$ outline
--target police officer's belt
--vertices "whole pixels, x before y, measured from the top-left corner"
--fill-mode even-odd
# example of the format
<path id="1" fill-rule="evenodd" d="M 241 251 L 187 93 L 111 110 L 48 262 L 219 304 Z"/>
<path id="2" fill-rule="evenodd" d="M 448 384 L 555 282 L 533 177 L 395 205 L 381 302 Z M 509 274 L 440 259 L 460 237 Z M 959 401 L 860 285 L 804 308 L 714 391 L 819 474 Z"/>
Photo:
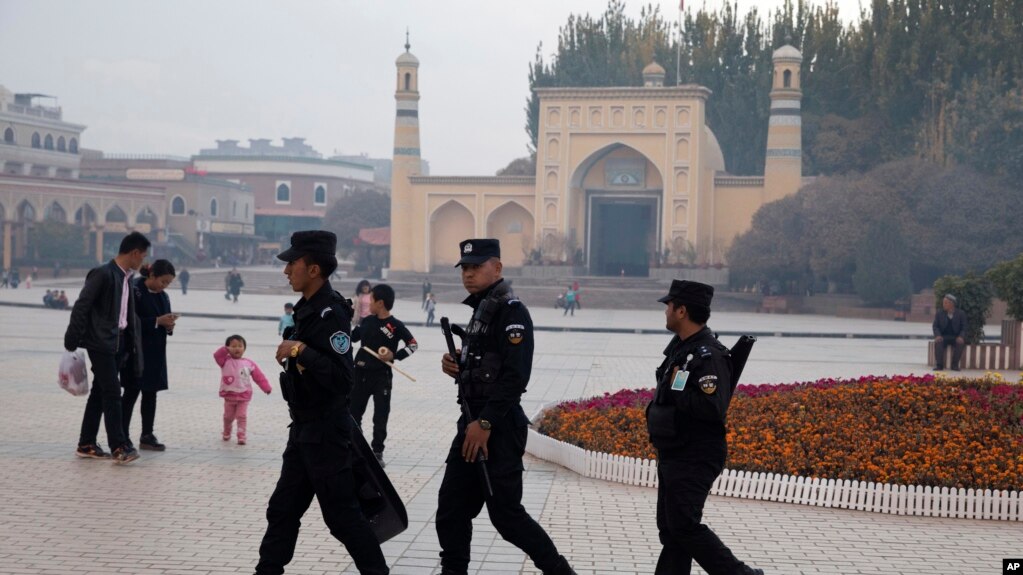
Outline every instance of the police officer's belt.
<path id="1" fill-rule="evenodd" d="M 323 419 L 333 414 L 346 408 L 345 403 L 338 403 L 326 408 L 315 408 L 305 409 L 289 408 L 289 414 L 293 422 L 298 423 L 306 423 Z"/>

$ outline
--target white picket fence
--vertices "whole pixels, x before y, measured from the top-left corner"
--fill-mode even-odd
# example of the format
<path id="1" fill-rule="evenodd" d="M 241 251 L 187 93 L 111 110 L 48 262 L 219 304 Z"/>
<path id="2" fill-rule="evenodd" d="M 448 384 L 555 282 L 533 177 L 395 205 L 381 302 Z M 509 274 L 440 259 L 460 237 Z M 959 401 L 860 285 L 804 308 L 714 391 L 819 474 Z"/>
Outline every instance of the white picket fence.
<path id="1" fill-rule="evenodd" d="M 1019 491 L 1000 491 L 897 485 L 855 481 L 813 478 L 725 469 L 710 490 L 714 495 L 866 511 L 890 514 L 954 518 L 1023 521 L 1023 502 Z M 576 446 L 556 440 L 530 429 L 526 451 L 538 458 L 558 464 L 584 476 L 631 485 L 657 487 L 657 461 L 589 451 Z"/>

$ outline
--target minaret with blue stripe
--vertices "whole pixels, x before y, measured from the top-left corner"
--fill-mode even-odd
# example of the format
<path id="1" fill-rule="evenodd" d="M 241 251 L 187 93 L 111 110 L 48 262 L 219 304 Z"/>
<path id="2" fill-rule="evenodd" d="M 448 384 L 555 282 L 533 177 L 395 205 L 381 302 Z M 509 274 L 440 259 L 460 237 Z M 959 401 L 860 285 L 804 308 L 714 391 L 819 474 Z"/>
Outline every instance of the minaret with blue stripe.
<path id="1" fill-rule="evenodd" d="M 390 268 L 398 270 L 414 270 L 411 246 L 421 244 L 416 238 L 423 233 L 423 222 L 413 220 L 414 214 L 422 212 L 426 207 L 418 205 L 422 198 L 412 198 L 412 188 L 409 177 L 421 174 L 420 135 L 418 113 L 419 94 L 418 87 L 418 77 L 419 61 L 410 51 L 408 36 L 406 31 L 405 51 L 396 59 L 396 111 L 392 168 L 391 226 L 391 251 Z"/>
<path id="2" fill-rule="evenodd" d="M 773 52 L 774 71 L 772 87 L 770 94 L 771 105 L 767 143 L 764 181 L 765 203 L 776 200 L 795 193 L 801 187 L 802 173 L 801 111 L 802 92 L 800 78 L 802 58 L 800 51 L 787 43 Z"/>

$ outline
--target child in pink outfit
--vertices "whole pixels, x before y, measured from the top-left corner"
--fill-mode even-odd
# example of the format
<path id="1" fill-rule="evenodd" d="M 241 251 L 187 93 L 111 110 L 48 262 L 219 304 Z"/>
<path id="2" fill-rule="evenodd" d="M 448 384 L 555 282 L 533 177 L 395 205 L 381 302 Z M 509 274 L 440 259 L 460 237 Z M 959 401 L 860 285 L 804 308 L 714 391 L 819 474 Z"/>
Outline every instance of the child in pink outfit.
<path id="1" fill-rule="evenodd" d="M 267 379 L 257 365 L 252 361 L 242 357 L 247 346 L 245 339 L 239 335 L 230 335 L 224 345 L 214 352 L 214 359 L 221 368 L 220 396 L 224 399 L 223 432 L 222 439 L 229 442 L 233 422 L 237 420 L 237 443 L 245 446 L 246 440 L 247 408 L 252 396 L 252 384 L 253 380 L 267 395 L 271 393 L 272 389 Z"/>

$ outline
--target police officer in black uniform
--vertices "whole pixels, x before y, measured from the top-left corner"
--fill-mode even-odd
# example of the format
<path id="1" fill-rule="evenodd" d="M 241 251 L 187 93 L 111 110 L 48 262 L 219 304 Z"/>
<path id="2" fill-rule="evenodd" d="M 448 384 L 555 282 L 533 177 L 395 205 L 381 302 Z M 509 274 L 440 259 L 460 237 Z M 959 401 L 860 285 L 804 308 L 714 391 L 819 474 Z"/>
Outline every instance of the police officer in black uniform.
<path id="1" fill-rule="evenodd" d="M 337 267 L 335 234 L 324 231 L 300 231 L 291 235 L 291 248 L 276 256 L 287 263 L 284 271 L 293 290 L 303 295 L 294 308 L 295 327 L 287 329 L 275 357 L 286 369 L 281 378 L 282 393 L 287 401 L 292 421 L 280 477 L 267 507 L 268 526 L 260 547 L 256 575 L 281 574 L 293 556 L 302 517 L 315 495 L 330 533 L 344 544 L 361 574 L 389 574 L 381 548 L 358 502 L 352 467 L 352 421 L 347 404 L 352 385 L 351 320 L 353 311 L 350 303 L 333 290 L 328 279 Z"/>
<path id="2" fill-rule="evenodd" d="M 658 457 L 658 478 L 657 523 L 662 549 L 655 572 L 659 575 L 689 575 L 693 559 L 710 575 L 763 575 L 763 570 L 750 568 L 739 560 L 709 528 L 701 523 L 703 508 L 713 483 L 724 467 L 727 452 L 725 422 L 732 391 L 732 369 L 728 350 L 706 325 L 714 290 L 712 286 L 691 281 L 673 280 L 668 295 L 657 300 L 666 304 L 666 328 L 675 334 L 664 352 L 665 359 L 656 372 L 657 386 L 654 399 L 647 407 L 647 422 L 649 435 Z"/>
<path id="3" fill-rule="evenodd" d="M 458 380 L 472 419 L 467 418 L 464 410 L 447 458 L 436 520 L 443 574 L 466 574 L 469 565 L 472 521 L 486 504 L 491 521 L 502 537 L 527 553 L 537 567 L 545 574 L 566 575 L 574 572 L 542 527 L 531 518 L 521 504 L 523 463 L 522 458 L 526 444 L 528 420 L 519 402 L 530 378 L 534 344 L 531 318 L 526 306 L 513 296 L 508 283 L 501 278 L 500 243 L 495 239 L 470 239 L 460 243 L 461 258 L 455 267 L 460 267 L 463 285 L 470 294 L 463 302 L 474 309 L 458 359 L 446 353 L 442 361 L 442 371 Z M 481 465 L 486 465 L 493 494 L 488 494 Z M 484 453 L 486 463 L 477 461 L 477 451 Z"/>

